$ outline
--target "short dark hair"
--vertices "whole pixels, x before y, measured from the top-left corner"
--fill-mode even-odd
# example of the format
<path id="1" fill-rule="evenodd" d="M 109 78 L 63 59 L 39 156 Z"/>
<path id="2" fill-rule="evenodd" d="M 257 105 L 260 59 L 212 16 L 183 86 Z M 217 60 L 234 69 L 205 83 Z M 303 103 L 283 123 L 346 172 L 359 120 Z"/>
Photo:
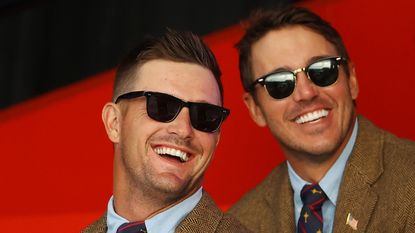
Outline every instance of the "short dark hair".
<path id="1" fill-rule="evenodd" d="M 113 90 L 113 102 L 120 95 L 128 92 L 136 78 L 137 70 L 145 63 L 149 61 L 159 59 L 177 62 L 183 62 L 196 64 L 208 69 L 212 72 L 218 85 L 221 97 L 221 101 L 223 105 L 223 86 L 221 80 L 221 72 L 216 59 L 213 53 L 200 37 L 188 31 L 176 31 L 168 28 L 165 33 L 159 37 L 147 37 L 134 49 L 125 57 L 118 67 L 116 74 Z"/>
<path id="2" fill-rule="evenodd" d="M 269 10 L 258 9 L 254 11 L 246 22 L 246 31 L 243 37 L 236 45 L 236 47 L 239 51 L 239 64 L 240 76 L 243 87 L 246 92 L 250 91 L 249 87 L 252 81 L 253 72 L 252 69 L 252 45 L 263 37 L 270 31 L 276 30 L 291 26 L 304 26 L 323 36 L 329 42 L 334 45 L 339 55 L 349 61 L 349 56 L 339 33 L 326 21 L 316 14 L 305 8 L 289 5 Z M 346 64 L 344 68 L 346 75 L 349 76 L 351 72 Z"/>

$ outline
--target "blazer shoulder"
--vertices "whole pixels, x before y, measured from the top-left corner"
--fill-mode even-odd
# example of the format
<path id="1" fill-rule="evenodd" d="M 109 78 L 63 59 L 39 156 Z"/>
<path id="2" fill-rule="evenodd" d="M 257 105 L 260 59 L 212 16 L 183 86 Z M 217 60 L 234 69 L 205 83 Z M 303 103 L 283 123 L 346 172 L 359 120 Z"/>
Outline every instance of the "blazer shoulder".
<path id="1" fill-rule="evenodd" d="M 415 162 L 415 142 L 406 139 L 400 138 L 392 133 L 380 128 L 362 116 L 359 116 L 359 132 L 354 151 L 364 156 L 360 162 L 365 164 L 372 163 L 380 163 L 377 168 L 386 170 L 393 169 L 404 169 L 404 172 L 414 172 L 412 168 Z"/>
<path id="2" fill-rule="evenodd" d="M 254 205 L 258 211 L 262 211 L 261 207 L 267 204 L 267 199 L 277 193 L 277 187 L 281 187 L 281 184 L 288 185 L 287 180 L 289 183 L 288 177 L 287 166 L 285 162 L 284 162 L 272 170 L 271 172 L 264 180 L 251 190 L 242 196 L 242 198 L 234 205 L 230 208 L 229 213 L 230 213 L 236 216 L 243 214 L 247 211 L 252 211 Z"/>
<path id="3" fill-rule="evenodd" d="M 362 117 L 361 116 L 360 121 L 362 125 L 362 134 L 366 134 L 365 141 L 369 140 L 374 141 L 380 141 L 381 152 L 383 155 L 383 165 L 385 170 L 394 169 L 399 169 L 401 173 L 405 173 L 414 175 L 415 171 L 413 168 L 415 164 L 415 142 L 407 139 L 401 138 L 390 132 L 385 130 L 378 127 L 368 120 Z M 370 151 L 367 147 L 366 149 Z"/>
<path id="4" fill-rule="evenodd" d="M 384 168 L 388 175 L 392 175 L 396 178 L 395 182 L 401 182 L 401 184 L 407 183 L 411 183 L 413 185 L 412 190 L 413 192 L 415 189 L 415 142 L 405 139 L 400 138 L 390 133 L 385 132 L 383 152 L 384 156 Z M 396 179 L 399 177 L 401 179 Z"/>
<path id="5" fill-rule="evenodd" d="M 202 198 L 196 206 L 184 219 L 179 225 L 176 230 L 175 233 L 200 232 L 215 232 L 219 233 L 232 232 L 236 232 L 249 233 L 249 231 L 236 219 L 232 216 L 228 214 L 224 214 L 214 202 L 207 192 L 203 191 L 203 195 Z"/>
<path id="6" fill-rule="evenodd" d="M 100 217 L 100 218 L 90 225 L 86 227 L 86 228 L 81 231 L 81 233 L 105 233 L 107 229 L 106 217 L 106 213 Z"/>
<path id="7" fill-rule="evenodd" d="M 214 232 L 221 233 L 251 233 L 251 231 L 246 228 L 242 223 L 233 216 L 229 214 L 224 214 L 224 215 L 218 226 L 217 230 Z"/>
<path id="8" fill-rule="evenodd" d="M 392 155 L 397 154 L 401 155 L 402 158 L 406 160 L 415 161 L 415 142 L 407 139 L 397 137 L 397 136 L 391 133 L 385 131 L 385 152 Z"/>

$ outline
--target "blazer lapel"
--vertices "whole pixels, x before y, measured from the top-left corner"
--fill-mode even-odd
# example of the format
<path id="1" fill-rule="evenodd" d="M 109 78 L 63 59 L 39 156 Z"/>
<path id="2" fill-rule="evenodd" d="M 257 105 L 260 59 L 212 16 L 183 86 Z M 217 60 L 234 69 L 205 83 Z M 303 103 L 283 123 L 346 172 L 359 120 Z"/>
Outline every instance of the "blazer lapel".
<path id="1" fill-rule="evenodd" d="M 355 145 L 351 155 L 346 165 L 337 203 L 335 217 L 333 232 L 365 232 L 372 213 L 376 205 L 378 197 L 376 193 L 372 190 L 372 186 L 383 172 L 383 156 L 382 152 L 383 142 L 383 134 L 376 129 L 369 121 L 362 117 L 359 117 L 359 130 Z M 357 230 L 353 230 L 351 226 L 346 223 L 348 214 L 352 215 L 354 219 L 358 221 L 357 226 Z"/>
<path id="2" fill-rule="evenodd" d="M 273 179 L 270 186 L 268 190 L 266 190 L 265 198 L 268 204 L 270 211 L 273 215 L 271 221 L 273 221 L 272 223 L 262 222 L 262 226 L 260 226 L 261 232 L 295 232 L 294 209 L 293 195 L 293 191 L 289 180 L 287 166 L 285 162 L 280 165 L 281 169 L 274 170 Z"/>

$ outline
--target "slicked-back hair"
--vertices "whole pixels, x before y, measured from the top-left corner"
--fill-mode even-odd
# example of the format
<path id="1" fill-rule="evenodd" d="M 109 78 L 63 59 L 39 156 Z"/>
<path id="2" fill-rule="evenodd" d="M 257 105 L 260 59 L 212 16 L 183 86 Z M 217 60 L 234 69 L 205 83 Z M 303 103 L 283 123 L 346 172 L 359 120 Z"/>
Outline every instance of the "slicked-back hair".
<path id="1" fill-rule="evenodd" d="M 291 5 L 287 6 L 281 7 L 269 10 L 260 9 L 253 12 L 248 20 L 245 22 L 246 30 L 244 35 L 236 45 L 236 47 L 239 51 L 239 64 L 240 76 L 243 87 L 246 92 L 250 92 L 249 87 L 253 80 L 252 59 L 252 45 L 263 37 L 269 32 L 293 26 L 302 26 L 308 28 L 324 37 L 328 41 L 333 44 L 340 56 L 344 58 L 348 61 L 350 59 L 341 37 L 337 30 L 319 16 L 308 9 Z M 349 76 L 350 72 L 348 66 L 345 64 L 344 68 L 346 75 Z"/>
<path id="2" fill-rule="evenodd" d="M 199 36 L 187 31 L 176 31 L 168 28 L 165 33 L 159 37 L 147 37 L 134 49 L 130 51 L 117 68 L 113 91 L 112 101 L 114 102 L 118 96 L 127 92 L 132 91 L 131 88 L 138 77 L 138 69 L 145 63 L 149 61 L 158 59 L 170 61 L 196 64 L 208 69 L 212 72 L 219 88 L 222 105 L 223 103 L 223 88 L 221 80 L 221 72 L 215 56 L 209 48 Z"/>

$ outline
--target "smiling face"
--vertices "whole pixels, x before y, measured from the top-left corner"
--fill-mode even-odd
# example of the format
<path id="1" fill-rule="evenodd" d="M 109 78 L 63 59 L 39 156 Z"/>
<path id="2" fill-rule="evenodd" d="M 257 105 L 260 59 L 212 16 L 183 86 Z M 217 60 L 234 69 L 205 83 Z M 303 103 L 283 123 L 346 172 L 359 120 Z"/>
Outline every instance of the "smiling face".
<path id="1" fill-rule="evenodd" d="M 123 100 L 116 104 L 110 104 L 115 112 L 119 109 L 119 118 L 113 125 L 119 127 L 112 137 L 110 130 L 106 129 L 115 146 L 115 178 L 114 185 L 122 186 L 140 190 L 150 196 L 157 195 L 172 199 L 178 199 L 192 192 L 200 187 L 203 175 L 212 158 L 219 139 L 219 132 L 209 133 L 199 131 L 193 128 L 190 121 L 188 108 L 184 107 L 172 122 L 164 123 L 153 120 L 146 114 L 146 97 L 140 97 L 130 100 Z M 186 101 L 199 102 L 221 105 L 221 99 L 218 86 L 212 73 L 208 70 L 199 65 L 161 60 L 153 60 L 145 63 L 140 67 L 136 77 L 136 81 L 129 91 L 149 91 L 165 93 Z"/>
<path id="2" fill-rule="evenodd" d="M 353 100 L 357 98 L 358 88 L 353 68 L 349 78 L 344 73 L 343 65 L 339 66 L 339 76 L 337 82 L 327 87 L 318 87 L 309 80 L 303 71 L 298 73 L 294 92 L 289 97 L 279 100 L 273 99 L 261 85 L 257 85 L 255 91 L 255 100 L 250 94 L 246 93 L 244 99 L 254 121 L 261 126 L 267 126 L 279 141 L 286 154 L 287 159 L 304 159 L 314 161 L 325 161 L 339 155 L 350 134 L 354 120 L 354 105 Z M 322 36 L 302 26 L 292 26 L 269 32 L 252 46 L 252 64 L 254 80 L 277 69 L 295 70 L 307 66 L 318 58 L 338 55 L 336 48 Z"/>

